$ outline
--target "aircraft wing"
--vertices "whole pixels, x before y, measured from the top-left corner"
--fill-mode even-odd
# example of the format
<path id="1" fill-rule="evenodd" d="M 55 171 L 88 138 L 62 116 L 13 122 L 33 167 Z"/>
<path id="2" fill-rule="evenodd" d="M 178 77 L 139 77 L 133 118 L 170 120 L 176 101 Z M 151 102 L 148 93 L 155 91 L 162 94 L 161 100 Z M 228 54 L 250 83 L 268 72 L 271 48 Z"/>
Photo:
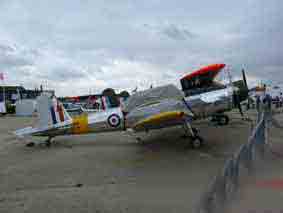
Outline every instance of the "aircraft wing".
<path id="1" fill-rule="evenodd" d="M 30 126 L 28 127 L 14 131 L 13 134 L 18 137 L 24 137 L 24 136 L 32 134 L 36 132 L 36 130 L 32 127 Z"/>
<path id="2" fill-rule="evenodd" d="M 169 111 L 165 112 L 162 112 L 148 117 L 139 121 L 133 126 L 133 130 L 138 131 L 144 131 L 152 129 L 157 129 L 169 126 L 171 126 L 184 123 L 186 121 L 190 120 L 193 116 L 193 114 L 182 111 Z"/>

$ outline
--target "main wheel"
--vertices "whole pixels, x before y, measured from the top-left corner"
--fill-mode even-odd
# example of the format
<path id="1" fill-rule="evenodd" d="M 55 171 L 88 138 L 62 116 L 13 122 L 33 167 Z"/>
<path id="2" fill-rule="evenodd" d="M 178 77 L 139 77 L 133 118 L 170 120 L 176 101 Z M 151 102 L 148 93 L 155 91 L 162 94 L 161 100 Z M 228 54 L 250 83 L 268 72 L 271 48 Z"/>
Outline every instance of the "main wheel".
<path id="1" fill-rule="evenodd" d="M 45 142 L 46 147 L 50 147 L 51 145 L 51 140 L 50 142 L 49 140 Z"/>
<path id="2" fill-rule="evenodd" d="M 192 137 L 191 144 L 191 145 L 193 149 L 197 149 L 201 147 L 203 144 L 203 138 L 201 138 L 201 137 L 197 135 L 198 136 Z"/>
<path id="3" fill-rule="evenodd" d="M 229 121 L 229 117 L 226 115 L 222 115 L 218 117 L 218 125 L 228 125 Z"/>
<path id="4" fill-rule="evenodd" d="M 136 137 L 136 140 L 138 144 L 143 145 L 145 144 L 145 141 L 140 137 Z"/>
<path id="5" fill-rule="evenodd" d="M 27 147 L 31 147 L 35 146 L 35 143 L 33 142 L 28 143 L 26 145 Z"/>

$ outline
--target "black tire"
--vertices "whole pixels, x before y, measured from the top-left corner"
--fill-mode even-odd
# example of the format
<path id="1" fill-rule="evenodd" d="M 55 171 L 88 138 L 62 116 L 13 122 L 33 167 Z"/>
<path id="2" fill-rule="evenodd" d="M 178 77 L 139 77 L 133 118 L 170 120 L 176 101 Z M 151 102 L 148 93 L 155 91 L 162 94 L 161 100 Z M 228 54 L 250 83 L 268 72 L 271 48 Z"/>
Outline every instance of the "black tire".
<path id="1" fill-rule="evenodd" d="M 222 115 L 224 116 L 219 116 L 218 119 L 218 125 L 224 126 L 222 125 L 228 125 L 229 123 L 229 117 L 226 115 Z"/>
<path id="2" fill-rule="evenodd" d="M 194 135 L 198 135 L 199 133 L 198 129 L 194 128 L 192 128 L 192 130 L 194 134 Z"/>
<path id="3" fill-rule="evenodd" d="M 210 119 L 210 123 L 211 122 L 213 123 L 218 122 L 218 120 L 216 116 L 212 116 Z"/>
<path id="4" fill-rule="evenodd" d="M 29 142 L 31 143 L 27 143 L 26 146 L 29 147 L 34 147 L 35 145 L 35 143 L 33 142 Z"/>
<path id="5" fill-rule="evenodd" d="M 52 139 L 54 138 L 48 138 L 45 143 L 46 147 L 50 147 L 52 144 Z"/>
<path id="6" fill-rule="evenodd" d="M 196 136 L 192 138 L 191 143 L 191 147 L 194 149 L 199 149 L 203 144 L 203 138 L 199 136 Z"/>
<path id="7" fill-rule="evenodd" d="M 144 142 L 141 137 L 136 137 L 136 140 L 138 144 L 143 144 Z"/>

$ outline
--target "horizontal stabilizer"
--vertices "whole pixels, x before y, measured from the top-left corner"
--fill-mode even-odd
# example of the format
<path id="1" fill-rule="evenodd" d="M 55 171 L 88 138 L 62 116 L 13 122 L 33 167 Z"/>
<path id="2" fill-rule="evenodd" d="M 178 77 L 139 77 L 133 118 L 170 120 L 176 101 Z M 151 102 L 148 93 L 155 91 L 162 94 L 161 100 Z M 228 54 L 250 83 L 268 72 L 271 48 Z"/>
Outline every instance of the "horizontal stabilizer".
<path id="1" fill-rule="evenodd" d="M 13 134 L 19 137 L 24 137 L 26 135 L 30 135 L 33 131 L 34 129 L 31 127 L 25 127 L 27 128 L 20 129 L 13 132 Z"/>

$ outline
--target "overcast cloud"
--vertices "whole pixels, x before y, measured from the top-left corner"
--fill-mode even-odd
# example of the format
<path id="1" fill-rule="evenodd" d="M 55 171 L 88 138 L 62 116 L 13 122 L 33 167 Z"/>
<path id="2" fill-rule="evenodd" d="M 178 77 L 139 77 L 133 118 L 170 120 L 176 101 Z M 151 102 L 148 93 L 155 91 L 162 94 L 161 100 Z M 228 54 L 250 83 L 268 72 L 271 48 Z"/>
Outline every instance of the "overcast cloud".
<path id="1" fill-rule="evenodd" d="M 141 1 L 131 0 L 106 0 L 102 1 L 86 0 L 79 1 L 61 0 L 38 1 L 32 0 L 0 0 L 0 72 L 5 72 L 7 84 L 23 85 L 28 88 L 39 87 L 40 83 L 46 85 L 51 89 L 55 89 L 57 95 L 81 95 L 90 92 L 100 92 L 107 87 L 112 87 L 120 91 L 124 89 L 131 90 L 138 86 L 139 90 L 154 85 L 169 83 L 179 84 L 179 79 L 184 75 L 204 65 L 212 63 L 226 63 L 231 67 L 234 76 L 239 76 L 241 67 L 246 69 L 250 80 L 266 79 L 281 83 L 283 64 L 283 49 L 281 44 L 283 40 L 282 16 L 283 2 L 279 0 L 247 0 L 229 1 L 223 0 L 213 1 L 201 0 L 197 1 L 193 0 L 166 1 L 162 0 Z"/>

